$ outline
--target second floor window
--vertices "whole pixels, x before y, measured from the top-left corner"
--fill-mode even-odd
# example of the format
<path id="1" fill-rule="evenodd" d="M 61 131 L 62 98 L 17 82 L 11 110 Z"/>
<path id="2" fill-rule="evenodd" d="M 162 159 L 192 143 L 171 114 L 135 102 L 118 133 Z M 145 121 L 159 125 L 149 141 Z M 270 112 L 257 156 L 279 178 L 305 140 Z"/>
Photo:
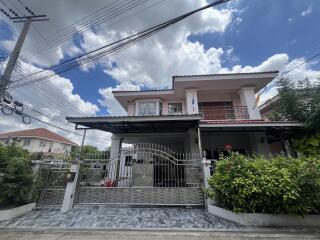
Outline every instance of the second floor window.
<path id="1" fill-rule="evenodd" d="M 25 146 L 29 146 L 31 141 L 30 139 L 25 139 L 23 145 Z"/>
<path id="2" fill-rule="evenodd" d="M 182 107 L 182 103 L 169 103 L 168 106 L 168 114 L 171 115 L 181 115 L 183 114 Z"/>
<path id="3" fill-rule="evenodd" d="M 46 145 L 46 141 L 40 141 L 39 147 L 40 146 L 41 147 L 45 147 Z"/>
<path id="4" fill-rule="evenodd" d="M 157 102 L 155 101 L 145 101 L 143 102 L 139 102 L 139 108 L 138 115 L 141 116 L 149 116 L 158 115 L 157 112 Z"/>

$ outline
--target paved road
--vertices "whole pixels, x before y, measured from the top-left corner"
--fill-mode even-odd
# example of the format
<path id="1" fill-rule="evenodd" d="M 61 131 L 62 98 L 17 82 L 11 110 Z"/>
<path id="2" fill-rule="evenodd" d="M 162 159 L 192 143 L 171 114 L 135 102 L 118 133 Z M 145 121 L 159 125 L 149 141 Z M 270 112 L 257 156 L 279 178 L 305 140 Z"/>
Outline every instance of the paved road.
<path id="1" fill-rule="evenodd" d="M 288 239 L 296 240 L 300 239 L 309 240 L 320 239 L 319 233 L 305 232 L 286 232 L 274 230 L 260 230 L 252 232 L 240 231 L 216 231 L 212 232 L 190 231 L 125 231 L 107 230 L 100 231 L 94 230 L 78 230 L 74 231 L 66 230 L 43 230 L 39 231 L 21 230 L 8 230 L 0 229 L 0 240 L 18 240 L 20 239 L 29 240 L 100 240 L 104 239 L 111 240 L 145 240 L 149 239 L 156 240 L 200 240 L 222 240 L 229 239 L 236 240 L 258 239 L 260 240 L 265 239 L 269 240 Z"/>

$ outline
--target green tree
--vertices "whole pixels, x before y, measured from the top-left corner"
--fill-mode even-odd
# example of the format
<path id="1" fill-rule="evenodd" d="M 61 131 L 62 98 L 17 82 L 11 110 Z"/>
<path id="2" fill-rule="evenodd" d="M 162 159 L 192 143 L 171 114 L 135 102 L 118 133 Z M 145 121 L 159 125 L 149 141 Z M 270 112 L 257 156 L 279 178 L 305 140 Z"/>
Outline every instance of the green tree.
<path id="1" fill-rule="evenodd" d="M 282 78 L 277 82 L 279 95 L 279 99 L 276 106 L 271 114 L 270 119 L 275 120 L 281 120 L 298 121 L 304 123 L 307 130 L 314 131 L 320 129 L 320 86 L 319 81 L 312 83 L 307 79 L 295 83 L 289 78 Z"/>
<path id="2" fill-rule="evenodd" d="M 276 106 L 271 113 L 269 117 L 272 120 L 281 120 L 298 121 L 304 123 L 305 129 L 296 134 L 293 144 L 295 150 L 305 155 L 320 155 L 320 88 L 319 79 L 317 82 L 311 83 L 308 79 L 295 83 L 288 78 L 283 78 L 278 81 L 278 84 L 279 99 Z"/>
<path id="3" fill-rule="evenodd" d="M 107 153 L 107 151 L 100 151 L 97 147 L 89 145 L 84 145 L 82 151 L 82 158 L 92 158 L 94 159 L 95 157 L 103 155 Z M 80 155 L 80 153 L 81 147 L 74 147 L 71 152 L 71 156 L 74 158 Z"/>
<path id="4" fill-rule="evenodd" d="M 16 205 L 25 204 L 34 201 L 36 197 L 35 184 L 35 179 L 32 171 L 31 164 L 27 151 L 15 145 L 11 145 L 7 146 L 2 145 L 0 148 L 0 205 Z"/>

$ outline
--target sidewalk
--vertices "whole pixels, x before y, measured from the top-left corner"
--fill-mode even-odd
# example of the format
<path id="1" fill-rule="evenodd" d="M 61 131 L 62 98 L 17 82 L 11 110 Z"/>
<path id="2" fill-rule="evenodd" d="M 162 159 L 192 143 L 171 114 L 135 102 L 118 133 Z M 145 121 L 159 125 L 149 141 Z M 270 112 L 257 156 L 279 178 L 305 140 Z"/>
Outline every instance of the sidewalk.
<path id="1" fill-rule="evenodd" d="M 95 230 L 50 230 L 33 231 L 19 230 L 0 230 L 0 240 L 17 240 L 21 239 L 28 240 L 84 240 L 100 240 L 104 239 L 113 240 L 145 240 L 149 239 L 156 240 L 200 240 L 226 240 L 224 239 L 241 240 L 251 239 L 268 240 L 289 239 L 296 240 L 300 239 L 309 240 L 320 239 L 320 235 L 312 232 L 284 232 L 273 229 L 273 230 L 238 231 L 216 231 L 212 232 L 198 231 L 129 231 L 103 230 L 99 231 Z"/>

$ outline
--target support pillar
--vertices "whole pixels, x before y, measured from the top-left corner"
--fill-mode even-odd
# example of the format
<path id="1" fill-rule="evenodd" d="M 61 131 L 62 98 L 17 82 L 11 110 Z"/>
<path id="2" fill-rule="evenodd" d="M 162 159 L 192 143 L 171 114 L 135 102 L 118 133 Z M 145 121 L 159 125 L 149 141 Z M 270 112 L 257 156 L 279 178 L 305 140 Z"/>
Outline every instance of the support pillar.
<path id="1" fill-rule="evenodd" d="M 261 119 L 260 111 L 256 105 L 255 102 L 255 96 L 254 87 L 250 86 L 246 87 L 242 87 L 239 92 L 241 103 L 242 105 L 247 107 L 250 120 L 251 119 Z"/>
<path id="2" fill-rule="evenodd" d="M 110 157 L 112 162 L 113 160 L 113 164 L 110 164 L 110 168 L 108 172 L 111 174 L 108 177 L 109 179 L 116 180 L 118 179 L 120 168 L 120 152 L 123 139 L 119 135 L 113 134 L 111 138 L 111 142 Z"/>
<path id="3" fill-rule="evenodd" d="M 266 156 L 264 157 L 269 158 L 270 156 L 270 148 L 267 139 L 266 134 L 263 132 L 254 132 L 249 134 L 253 152 L 256 154 Z"/>
<path id="4" fill-rule="evenodd" d="M 68 180 L 65 192 L 64 197 L 63 203 L 61 208 L 61 212 L 67 212 L 73 208 L 75 197 L 75 193 L 77 185 L 80 168 L 80 163 L 77 161 L 75 161 L 71 164 L 70 171 L 68 174 L 67 179 L 69 178 L 71 180 Z M 71 177 L 73 175 L 74 173 L 74 177 Z"/>

